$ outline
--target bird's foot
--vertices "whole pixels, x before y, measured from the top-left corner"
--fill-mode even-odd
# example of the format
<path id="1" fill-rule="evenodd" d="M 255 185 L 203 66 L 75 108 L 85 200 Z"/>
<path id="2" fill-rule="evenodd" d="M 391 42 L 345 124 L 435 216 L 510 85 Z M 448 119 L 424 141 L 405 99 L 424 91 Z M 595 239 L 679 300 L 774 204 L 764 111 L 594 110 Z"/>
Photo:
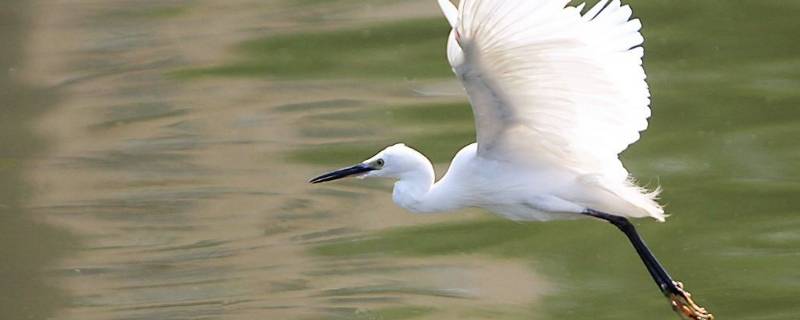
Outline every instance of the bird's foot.
<path id="1" fill-rule="evenodd" d="M 679 292 L 677 293 L 669 294 L 669 298 L 671 302 L 673 309 L 683 317 L 693 320 L 713 320 L 714 318 L 713 314 L 709 313 L 706 309 L 696 304 L 691 298 L 691 294 L 683 289 L 683 283 L 676 281 L 674 283 Z"/>

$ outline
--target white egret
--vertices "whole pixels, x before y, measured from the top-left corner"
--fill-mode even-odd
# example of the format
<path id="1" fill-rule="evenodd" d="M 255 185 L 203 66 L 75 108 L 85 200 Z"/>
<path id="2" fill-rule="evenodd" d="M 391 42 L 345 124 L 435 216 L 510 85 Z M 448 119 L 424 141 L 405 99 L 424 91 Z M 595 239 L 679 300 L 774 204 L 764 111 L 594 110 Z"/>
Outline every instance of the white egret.
<path id="1" fill-rule="evenodd" d="M 650 217 L 664 222 L 664 210 L 655 200 L 659 190 L 649 191 L 636 185 L 617 155 L 638 139 L 648 123 L 650 98 L 642 63 L 643 52 L 640 20 L 631 18 L 631 9 L 617 0 L 602 0 L 582 15 L 583 5 L 571 7 L 568 0 L 462 0 L 457 8 L 447 0 L 437 0 L 452 29 L 447 44 L 447 57 L 454 72 L 465 88 L 473 109 L 478 141 L 457 152 L 445 176 L 436 183 L 432 163 L 419 152 L 402 144 L 393 145 L 357 165 L 321 175 L 309 182 L 318 183 L 350 176 L 395 178 L 393 201 L 411 212 L 437 212 L 469 207 L 480 207 L 514 220 L 538 221 L 588 216 L 608 221 L 625 233 L 660 289 L 679 314 L 694 319 L 713 319 L 712 315 L 694 302 L 679 282 L 674 281 L 649 250 L 627 218 Z"/>

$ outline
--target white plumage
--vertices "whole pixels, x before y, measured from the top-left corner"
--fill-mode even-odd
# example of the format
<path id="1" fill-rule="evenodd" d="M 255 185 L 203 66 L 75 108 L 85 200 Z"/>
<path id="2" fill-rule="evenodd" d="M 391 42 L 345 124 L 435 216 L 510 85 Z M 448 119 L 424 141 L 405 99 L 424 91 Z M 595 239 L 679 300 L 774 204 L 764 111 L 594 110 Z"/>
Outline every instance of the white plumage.
<path id="1" fill-rule="evenodd" d="M 441 212 L 467 207 L 480 207 L 515 220 L 547 220 L 588 216 L 611 222 L 629 238 L 653 279 L 676 311 L 689 318 L 703 320 L 713 319 L 713 315 L 695 303 L 679 282 L 673 280 L 652 254 L 626 217 L 651 217 L 663 222 L 665 212 L 655 200 L 658 190 L 649 192 L 635 184 L 617 156 L 647 128 L 650 100 L 642 63 L 643 52 L 639 21 L 631 18 L 631 9 L 616 0 L 602 0 L 582 15 L 583 5 L 569 8 L 567 0 L 462 0 L 458 9 L 447 0 L 437 0 L 452 28 L 447 45 L 447 57 L 457 77 L 466 89 L 475 118 L 477 142 L 461 149 L 454 158 L 446 174 L 436 183 L 432 165 L 424 155 L 402 144 L 390 146 L 362 163 L 325 174 L 311 180 L 314 184 L 348 176 L 395 178 L 393 200 L 400 206 L 414 212 Z"/>
<path id="2" fill-rule="evenodd" d="M 648 193 L 633 184 L 617 156 L 639 137 L 639 132 L 646 129 L 649 115 L 649 93 L 642 64 L 643 48 L 639 20 L 630 20 L 632 10 L 618 1 L 601 1 L 582 16 L 579 8 L 565 6 L 570 1 L 560 0 L 533 1 L 523 0 L 489 1 L 485 0 L 462 1 L 458 10 L 448 0 L 438 0 L 453 29 L 448 42 L 448 59 L 470 98 L 475 116 L 479 157 L 505 161 L 538 170 L 554 167 L 574 172 L 581 183 L 602 193 L 612 193 L 600 199 L 581 199 L 585 206 L 593 205 L 613 212 L 635 217 L 650 216 L 663 221 L 663 209 L 653 200 L 657 192 Z M 614 210 L 608 206 L 615 196 L 627 204 L 616 204 Z"/>
<path id="3" fill-rule="evenodd" d="M 446 0 L 437 0 L 452 28 L 447 45 L 447 57 L 455 73 L 464 86 L 472 106 L 476 125 L 477 143 L 464 148 L 456 155 L 446 175 L 436 184 L 431 162 L 418 152 L 401 144 L 389 147 L 357 166 L 316 178 L 315 182 L 328 181 L 348 175 L 395 178 L 394 199 L 398 205 L 415 212 L 448 211 L 464 207 L 481 207 L 515 220 L 545 220 L 571 218 L 592 209 L 629 217 L 650 217 L 664 221 L 663 210 L 654 199 L 658 192 L 649 192 L 635 185 L 617 155 L 640 137 L 638 133 L 647 127 L 649 94 L 642 65 L 642 39 L 639 20 L 630 20 L 631 10 L 617 0 L 601 2 L 582 15 L 579 8 L 566 6 L 568 0 L 463 0 L 458 8 Z"/>

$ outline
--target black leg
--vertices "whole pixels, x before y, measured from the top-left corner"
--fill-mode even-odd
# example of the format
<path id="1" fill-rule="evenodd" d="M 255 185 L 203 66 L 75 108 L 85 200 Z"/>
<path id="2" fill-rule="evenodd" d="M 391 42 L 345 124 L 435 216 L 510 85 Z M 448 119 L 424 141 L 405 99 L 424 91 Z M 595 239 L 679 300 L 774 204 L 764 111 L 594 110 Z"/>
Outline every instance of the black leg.
<path id="1" fill-rule="evenodd" d="M 645 244 L 630 221 L 624 217 L 614 215 L 591 209 L 587 209 L 583 214 L 604 220 L 612 224 L 625 234 L 637 252 L 648 271 L 656 283 L 662 293 L 672 301 L 673 310 L 674 309 L 690 319 L 713 319 L 713 315 L 707 312 L 704 308 L 700 307 L 693 302 L 689 293 L 683 290 L 682 285 L 678 282 L 674 281 Z"/>
<path id="2" fill-rule="evenodd" d="M 623 217 L 609 214 L 591 209 L 587 209 L 584 214 L 607 221 L 615 226 L 625 234 L 635 249 L 652 277 L 661 291 L 664 295 L 675 294 L 679 292 L 674 284 L 672 279 L 665 270 L 652 253 L 638 234 L 635 228 L 628 219 Z"/>

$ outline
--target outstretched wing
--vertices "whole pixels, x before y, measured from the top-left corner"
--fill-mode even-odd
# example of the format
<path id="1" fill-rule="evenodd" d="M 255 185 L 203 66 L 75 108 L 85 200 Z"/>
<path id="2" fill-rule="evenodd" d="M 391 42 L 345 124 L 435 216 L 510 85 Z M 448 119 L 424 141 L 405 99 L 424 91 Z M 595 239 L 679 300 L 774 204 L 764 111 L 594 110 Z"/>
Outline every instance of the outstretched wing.
<path id="1" fill-rule="evenodd" d="M 643 38 L 639 32 L 641 25 L 637 19 L 631 20 L 631 8 L 620 4 L 619 0 L 603 0 L 584 14 L 579 13 L 583 6 L 567 7 L 568 0 L 462 0 L 458 8 L 457 17 L 453 17 L 453 8 L 445 9 L 451 3 L 439 1 L 454 28 L 448 46 L 448 57 L 454 70 L 466 88 L 475 116 L 479 156 L 528 164 L 537 162 L 547 166 L 561 166 L 583 174 L 601 174 L 607 178 L 626 179 L 628 174 L 618 159 L 618 154 L 639 138 L 639 132 L 646 129 L 649 115 L 649 93 L 642 66 Z"/>

